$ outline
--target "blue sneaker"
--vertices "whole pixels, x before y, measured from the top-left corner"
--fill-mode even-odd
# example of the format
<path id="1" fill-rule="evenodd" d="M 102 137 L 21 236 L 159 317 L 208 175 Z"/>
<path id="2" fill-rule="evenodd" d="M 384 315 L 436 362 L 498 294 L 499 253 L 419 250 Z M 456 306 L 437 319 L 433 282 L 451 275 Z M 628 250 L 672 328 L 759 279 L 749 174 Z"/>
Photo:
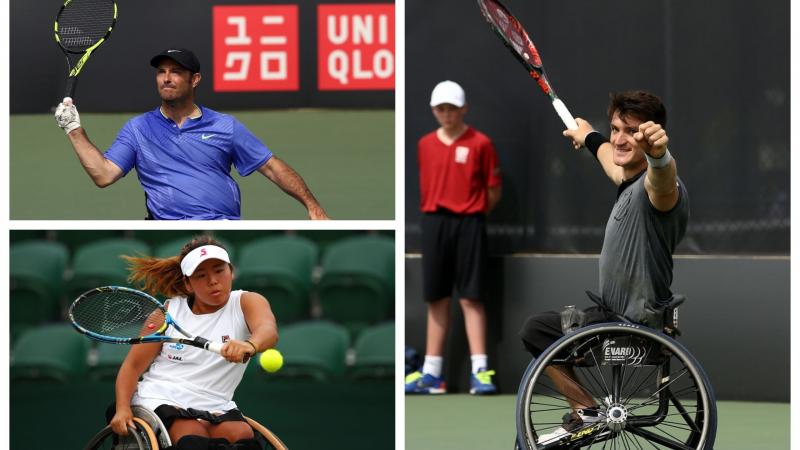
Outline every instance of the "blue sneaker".
<path id="1" fill-rule="evenodd" d="M 423 374 L 417 370 L 405 377 L 405 394 L 442 394 L 446 393 L 446 386 L 443 377 L 436 377 L 430 374 Z"/>
<path id="2" fill-rule="evenodd" d="M 496 393 L 496 387 L 491 381 L 491 377 L 496 374 L 494 370 L 489 370 L 483 369 L 471 375 L 471 385 L 470 394 L 477 395 L 488 395 Z"/>

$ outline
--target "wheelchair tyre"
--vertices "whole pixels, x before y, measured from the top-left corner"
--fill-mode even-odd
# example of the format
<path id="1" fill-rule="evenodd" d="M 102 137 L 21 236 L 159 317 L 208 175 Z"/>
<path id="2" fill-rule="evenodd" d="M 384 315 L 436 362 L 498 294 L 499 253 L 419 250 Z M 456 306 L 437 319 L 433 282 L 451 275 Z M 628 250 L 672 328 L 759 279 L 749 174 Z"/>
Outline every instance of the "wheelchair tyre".
<path id="1" fill-rule="evenodd" d="M 254 430 L 257 440 L 264 446 L 265 450 L 288 450 L 284 443 L 273 433 L 261 424 L 250 418 L 245 416 L 245 418 L 248 423 Z"/>
<path id="2" fill-rule="evenodd" d="M 146 432 L 140 429 L 138 424 L 136 428 L 128 426 L 129 434 L 127 437 L 121 438 L 114 433 L 109 425 L 104 428 L 93 437 L 85 447 L 85 450 L 152 450 L 153 448 L 149 444 Z"/>
<path id="3" fill-rule="evenodd" d="M 522 378 L 517 396 L 516 414 L 517 428 L 517 445 L 524 450 L 598 448 L 713 449 L 716 430 L 716 402 L 711 385 L 703 369 L 685 348 L 669 336 L 644 326 L 627 323 L 604 323 L 586 327 L 561 338 L 530 363 Z M 553 432 L 562 425 L 562 418 L 571 413 L 577 400 L 560 393 L 544 371 L 549 367 L 572 371 L 578 384 L 593 398 L 598 411 L 594 420 L 585 421 L 569 435 L 548 440 L 539 437 Z"/>

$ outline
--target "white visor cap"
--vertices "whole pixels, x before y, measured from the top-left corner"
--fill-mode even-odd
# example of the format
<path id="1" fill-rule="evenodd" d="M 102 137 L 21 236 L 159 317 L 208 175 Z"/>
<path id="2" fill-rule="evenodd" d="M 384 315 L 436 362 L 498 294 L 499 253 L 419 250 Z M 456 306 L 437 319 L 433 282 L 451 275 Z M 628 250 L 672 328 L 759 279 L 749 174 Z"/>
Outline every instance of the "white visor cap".
<path id="1" fill-rule="evenodd" d="M 209 259 L 218 259 L 227 263 L 230 263 L 230 259 L 226 250 L 218 246 L 212 245 L 206 245 L 194 249 L 184 257 L 180 264 L 182 272 L 186 276 L 191 276 L 199 265 L 203 262 Z"/>
<path id="2" fill-rule="evenodd" d="M 463 107 L 466 103 L 464 90 L 460 85 L 455 82 L 449 80 L 445 80 L 436 85 L 432 92 L 430 106 L 435 107 L 442 104 L 451 104 L 459 108 Z"/>

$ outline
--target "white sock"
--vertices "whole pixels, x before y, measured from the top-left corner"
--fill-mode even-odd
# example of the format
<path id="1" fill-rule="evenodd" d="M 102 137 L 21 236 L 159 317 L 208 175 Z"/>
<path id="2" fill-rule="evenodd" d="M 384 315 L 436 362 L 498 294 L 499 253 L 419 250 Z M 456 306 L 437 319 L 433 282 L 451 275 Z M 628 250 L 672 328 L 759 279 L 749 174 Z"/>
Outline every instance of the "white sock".
<path id="1" fill-rule="evenodd" d="M 436 377 L 441 377 L 443 362 L 443 356 L 436 356 L 426 355 L 424 361 L 422 372 L 424 374 L 428 374 L 432 375 Z"/>
<path id="2" fill-rule="evenodd" d="M 487 361 L 489 357 L 485 354 L 471 354 L 472 373 L 474 374 L 481 370 L 486 370 L 488 366 Z"/>

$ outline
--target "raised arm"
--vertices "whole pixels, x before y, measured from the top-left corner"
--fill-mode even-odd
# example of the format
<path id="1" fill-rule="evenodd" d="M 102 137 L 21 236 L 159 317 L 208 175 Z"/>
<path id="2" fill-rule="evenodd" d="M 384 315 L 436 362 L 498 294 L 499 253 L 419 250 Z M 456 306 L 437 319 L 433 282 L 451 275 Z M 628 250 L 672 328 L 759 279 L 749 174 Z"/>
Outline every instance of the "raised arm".
<path id="1" fill-rule="evenodd" d="M 55 117 L 58 124 L 65 132 L 85 171 L 96 185 L 102 188 L 110 185 L 117 181 L 123 175 L 123 171 L 115 164 L 104 157 L 102 153 L 89 139 L 81 124 L 78 112 L 71 100 L 66 99 L 56 108 Z"/>
<path id="2" fill-rule="evenodd" d="M 257 170 L 285 192 L 293 197 L 306 207 L 310 219 L 315 220 L 325 220 L 329 219 L 324 210 L 317 201 L 304 181 L 297 172 L 293 170 L 290 166 L 273 155 L 267 162 Z"/>
<path id="3" fill-rule="evenodd" d="M 575 118 L 579 128 L 575 130 L 566 129 L 563 133 L 564 136 L 570 138 L 575 149 L 579 150 L 585 146 L 588 148 L 597 150 L 595 156 L 609 179 L 617 185 L 621 184 L 623 180 L 623 168 L 613 163 L 613 147 L 610 142 L 606 141 L 602 142 L 595 141 L 597 138 L 602 139 L 602 135 L 596 132 L 588 122 L 581 118 Z M 587 145 L 587 139 L 589 140 L 591 145 Z"/>
<path id="4" fill-rule="evenodd" d="M 660 211 L 669 211 L 675 206 L 679 198 L 679 192 L 677 186 L 677 171 L 675 162 L 667 149 L 668 137 L 661 125 L 649 121 L 639 125 L 639 132 L 634 135 L 640 149 L 647 155 L 648 165 L 645 183 L 645 187 L 651 204 Z"/>

